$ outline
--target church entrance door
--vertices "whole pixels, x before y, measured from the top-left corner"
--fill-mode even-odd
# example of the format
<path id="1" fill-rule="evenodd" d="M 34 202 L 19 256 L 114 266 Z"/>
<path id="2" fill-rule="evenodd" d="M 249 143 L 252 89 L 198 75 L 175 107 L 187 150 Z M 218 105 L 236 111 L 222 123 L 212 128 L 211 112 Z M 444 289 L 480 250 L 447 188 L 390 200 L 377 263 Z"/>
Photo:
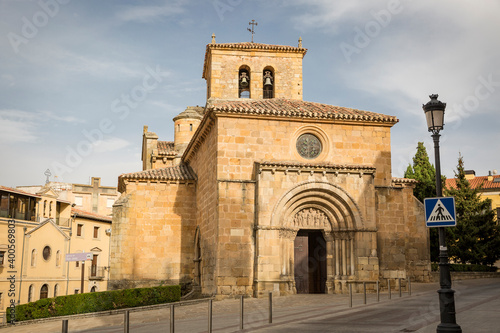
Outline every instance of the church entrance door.
<path id="1" fill-rule="evenodd" d="M 297 293 L 325 293 L 326 287 L 326 242 L 321 231 L 315 230 L 299 230 L 294 242 L 294 274 Z"/>

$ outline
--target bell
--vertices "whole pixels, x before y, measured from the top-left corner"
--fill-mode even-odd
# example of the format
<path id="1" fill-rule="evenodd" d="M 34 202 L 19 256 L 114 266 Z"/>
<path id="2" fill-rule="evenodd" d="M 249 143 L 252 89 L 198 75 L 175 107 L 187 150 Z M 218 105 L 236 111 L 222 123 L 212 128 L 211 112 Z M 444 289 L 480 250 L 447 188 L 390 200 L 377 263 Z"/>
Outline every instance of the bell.
<path id="1" fill-rule="evenodd" d="M 264 86 L 272 86 L 272 82 L 270 77 L 266 77 L 264 82 Z"/>
<path id="2" fill-rule="evenodd" d="M 248 86 L 248 82 L 246 77 L 242 77 L 240 81 L 241 86 L 245 87 Z"/>

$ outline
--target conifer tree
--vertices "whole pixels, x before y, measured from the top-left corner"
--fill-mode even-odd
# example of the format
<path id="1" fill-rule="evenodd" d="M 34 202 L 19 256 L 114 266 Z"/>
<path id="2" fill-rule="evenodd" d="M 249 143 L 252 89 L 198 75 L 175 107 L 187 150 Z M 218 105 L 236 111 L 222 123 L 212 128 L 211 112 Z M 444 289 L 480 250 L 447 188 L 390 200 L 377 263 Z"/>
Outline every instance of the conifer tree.
<path id="1" fill-rule="evenodd" d="M 455 173 L 456 183 L 456 187 L 445 188 L 445 196 L 455 196 L 456 213 L 457 223 L 456 227 L 451 227 L 447 228 L 447 235 L 448 251 L 450 258 L 462 263 L 493 265 L 500 257 L 500 226 L 495 221 L 490 199 L 481 199 L 479 192 L 479 188 L 472 189 L 469 182 L 465 177 L 465 173 L 463 157 L 459 154 L 457 169 Z"/>
<path id="2" fill-rule="evenodd" d="M 435 182 L 436 172 L 434 167 L 430 162 L 426 149 L 423 142 L 418 142 L 417 151 L 413 159 L 413 167 L 410 163 L 403 177 L 413 179 L 418 181 L 414 189 L 414 196 L 423 203 L 425 198 L 436 197 L 436 180 Z M 438 230 L 435 228 L 430 228 L 430 249 L 431 261 L 436 262 L 439 260 L 439 241 Z"/>
<path id="3" fill-rule="evenodd" d="M 413 159 L 413 167 L 410 163 L 403 177 L 418 180 L 414 190 L 414 196 L 423 203 L 424 198 L 433 197 L 436 195 L 435 170 L 434 166 L 430 162 L 426 149 L 423 142 L 418 142 L 417 151 Z"/>

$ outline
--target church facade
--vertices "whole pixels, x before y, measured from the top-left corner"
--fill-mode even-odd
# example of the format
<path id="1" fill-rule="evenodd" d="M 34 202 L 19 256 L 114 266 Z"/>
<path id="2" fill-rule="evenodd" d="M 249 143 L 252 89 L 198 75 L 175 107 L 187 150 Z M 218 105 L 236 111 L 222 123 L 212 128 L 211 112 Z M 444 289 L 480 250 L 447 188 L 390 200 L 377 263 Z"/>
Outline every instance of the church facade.
<path id="1" fill-rule="evenodd" d="M 429 237 L 424 222 L 423 205 L 413 197 L 413 180 L 392 178 L 390 130 L 399 120 L 393 116 L 343 107 L 302 101 L 302 60 L 307 51 L 299 42 L 298 47 L 252 43 L 216 43 L 214 36 L 206 48 L 203 76 L 207 83 L 207 99 L 205 107 L 189 107 L 174 119 L 174 142 L 161 141 L 145 125 L 143 136 L 143 171 L 121 175 L 117 181 L 121 196 L 114 205 L 111 246 L 110 288 L 138 287 L 168 283 L 193 283 L 205 294 L 223 297 L 243 294 L 257 297 L 272 292 L 281 295 L 297 293 L 341 293 L 346 291 L 348 283 L 412 277 L 414 281 L 430 281 Z"/>

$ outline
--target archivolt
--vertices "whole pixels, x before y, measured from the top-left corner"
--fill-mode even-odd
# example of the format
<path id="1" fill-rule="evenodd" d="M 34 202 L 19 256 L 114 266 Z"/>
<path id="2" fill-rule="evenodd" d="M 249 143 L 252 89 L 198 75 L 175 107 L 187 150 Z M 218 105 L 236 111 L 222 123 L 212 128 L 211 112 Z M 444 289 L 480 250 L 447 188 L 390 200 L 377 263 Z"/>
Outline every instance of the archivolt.
<path id="1" fill-rule="evenodd" d="M 297 213 L 303 209 L 310 208 L 318 209 L 324 212 L 328 217 L 331 231 L 341 231 L 346 230 L 353 231 L 363 228 L 363 221 L 359 208 L 350 195 L 342 188 L 331 183 L 311 181 L 300 184 L 291 189 L 280 198 L 273 211 L 271 218 L 271 226 L 289 228 L 291 228 L 290 222 Z"/>

